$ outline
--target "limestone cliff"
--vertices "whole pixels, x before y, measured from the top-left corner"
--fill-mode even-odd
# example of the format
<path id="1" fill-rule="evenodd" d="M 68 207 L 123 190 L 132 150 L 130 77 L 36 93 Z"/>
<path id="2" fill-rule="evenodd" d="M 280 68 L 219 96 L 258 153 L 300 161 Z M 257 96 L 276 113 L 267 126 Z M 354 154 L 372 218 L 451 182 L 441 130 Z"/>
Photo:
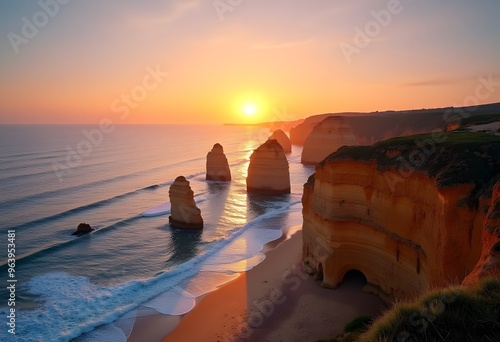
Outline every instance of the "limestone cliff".
<path id="1" fill-rule="evenodd" d="M 463 283 L 466 285 L 476 283 L 479 279 L 490 276 L 500 277 L 500 179 L 493 190 L 492 202 L 487 214 L 482 234 L 482 252 L 479 261 L 474 269 L 466 278 Z"/>
<path id="2" fill-rule="evenodd" d="M 251 155 L 246 182 L 247 182 L 247 191 L 252 193 L 271 194 L 286 194 L 290 193 L 290 182 L 289 165 L 282 147 L 277 140 L 270 139 L 256 149 Z"/>
<path id="3" fill-rule="evenodd" d="M 313 130 L 306 140 L 304 146 L 301 157 L 301 162 L 304 164 L 316 164 L 341 147 L 345 145 L 358 145 L 359 143 L 357 139 L 354 135 L 351 126 L 347 123 L 345 118 L 336 116 L 332 116 L 323 120 L 322 122 L 315 126 Z"/>
<path id="4" fill-rule="evenodd" d="M 279 129 L 275 131 L 274 131 L 272 135 L 268 138 L 270 139 L 274 139 L 278 141 L 278 142 L 282 147 L 285 153 L 291 153 L 292 149 L 290 140 L 284 131 L 280 129 Z"/>
<path id="5" fill-rule="evenodd" d="M 368 281 L 366 289 L 388 299 L 411 297 L 433 287 L 462 281 L 474 268 L 481 254 L 483 228 L 490 203 L 491 189 L 500 174 L 500 138 L 485 134 L 448 132 L 391 139 L 371 146 L 344 147 L 318 164 L 315 172 L 304 186 L 303 203 L 303 262 L 310 272 L 321 278 L 323 286 L 334 288 L 341 282 L 346 272 L 353 269 L 363 272 Z"/>
<path id="6" fill-rule="evenodd" d="M 305 141 L 316 125 L 328 117 L 335 116 L 344 118 L 346 123 L 352 127 L 354 135 L 362 145 L 372 144 L 376 142 L 399 136 L 410 135 L 422 133 L 431 132 L 436 129 L 445 130 L 449 124 L 454 124 L 459 126 L 474 123 L 486 123 L 491 122 L 491 115 L 498 117 L 500 110 L 500 103 L 489 104 L 471 107 L 462 107 L 456 108 L 452 107 L 431 109 L 426 109 L 403 111 L 391 111 L 363 113 L 346 112 L 342 113 L 330 113 L 310 116 L 300 123 L 290 129 L 290 139 L 292 144 L 297 145 L 304 145 Z"/>
<path id="7" fill-rule="evenodd" d="M 203 228 L 203 220 L 201 216 L 201 212 L 199 208 L 197 208 L 194 198 L 194 194 L 190 186 L 190 182 L 186 180 L 184 176 L 178 176 L 168 190 L 171 204 L 171 214 L 169 217 L 169 222 L 172 227 L 181 229 L 196 230 Z"/>
<path id="8" fill-rule="evenodd" d="M 216 143 L 213 147 L 211 151 L 207 154 L 206 165 L 206 180 L 227 181 L 231 181 L 231 175 L 229 166 L 228 161 L 224 153 L 223 148 L 220 144 Z"/>

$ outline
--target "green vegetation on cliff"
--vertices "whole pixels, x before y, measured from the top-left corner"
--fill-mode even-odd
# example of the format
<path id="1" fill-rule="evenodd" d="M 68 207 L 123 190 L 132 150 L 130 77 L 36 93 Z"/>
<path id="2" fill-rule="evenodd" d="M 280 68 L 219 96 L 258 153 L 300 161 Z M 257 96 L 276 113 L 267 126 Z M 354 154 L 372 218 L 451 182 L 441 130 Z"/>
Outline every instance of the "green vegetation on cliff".
<path id="1" fill-rule="evenodd" d="M 376 161 L 378 170 L 385 170 L 389 168 L 396 168 L 402 177 L 408 177 L 415 171 L 425 172 L 428 176 L 434 179 L 439 187 L 449 187 L 461 184 L 474 184 L 475 188 L 467 202 L 471 206 L 475 205 L 479 196 L 491 190 L 492 186 L 500 176 L 500 136 L 484 133 L 462 132 L 441 132 L 394 138 L 377 143 L 371 146 L 349 146 L 343 147 L 329 156 L 318 165 L 319 169 L 328 163 L 338 160 Z"/>
<path id="2" fill-rule="evenodd" d="M 392 308 L 370 325 L 355 325 L 359 328 L 354 331 L 345 329 L 345 333 L 330 341 L 344 342 L 353 341 L 369 342 L 412 341 L 498 341 L 500 334 L 500 279 L 486 279 L 472 287 L 455 287 L 430 291 L 411 302 L 403 302 L 394 304 Z"/>

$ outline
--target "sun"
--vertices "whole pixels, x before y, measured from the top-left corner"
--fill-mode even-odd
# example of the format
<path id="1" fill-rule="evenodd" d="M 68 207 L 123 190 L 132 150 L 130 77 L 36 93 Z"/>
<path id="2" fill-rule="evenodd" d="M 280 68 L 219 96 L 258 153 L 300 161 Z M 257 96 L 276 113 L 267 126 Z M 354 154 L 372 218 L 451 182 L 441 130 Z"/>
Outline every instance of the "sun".
<path id="1" fill-rule="evenodd" d="M 247 103 L 243 105 L 243 113 L 248 116 L 253 116 L 256 114 L 257 114 L 258 109 L 256 104 L 254 103 Z"/>

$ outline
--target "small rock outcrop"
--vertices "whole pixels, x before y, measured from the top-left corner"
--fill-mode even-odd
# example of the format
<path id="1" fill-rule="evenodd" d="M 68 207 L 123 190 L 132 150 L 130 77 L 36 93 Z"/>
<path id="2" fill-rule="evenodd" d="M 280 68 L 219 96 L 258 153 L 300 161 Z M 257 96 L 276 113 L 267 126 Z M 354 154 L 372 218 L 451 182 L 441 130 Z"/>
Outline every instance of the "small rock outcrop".
<path id="1" fill-rule="evenodd" d="M 301 160 L 303 164 L 315 165 L 342 146 L 347 145 L 358 145 L 359 143 L 354 135 L 351 127 L 343 117 L 332 116 L 325 119 L 317 125 L 314 128 L 305 141 L 302 153 Z"/>
<path id="2" fill-rule="evenodd" d="M 247 191 L 250 193 L 273 194 L 286 194 L 290 193 L 290 182 L 289 165 L 282 147 L 276 139 L 270 139 L 256 149 L 251 155 L 248 169 L 247 184 Z"/>
<path id="3" fill-rule="evenodd" d="M 94 230 L 89 224 L 85 223 L 81 223 L 77 226 L 77 230 L 71 234 L 73 235 L 80 236 L 89 233 Z"/>
<path id="4" fill-rule="evenodd" d="M 228 161 L 224 153 L 223 148 L 218 142 L 213 147 L 211 151 L 207 154 L 206 165 L 206 180 L 225 181 L 231 181 L 231 175 L 229 166 Z"/>
<path id="5" fill-rule="evenodd" d="M 268 138 L 270 139 L 274 139 L 278 141 L 278 142 L 282 147 L 285 153 L 291 153 L 292 149 L 290 140 L 284 131 L 280 129 L 279 129 L 275 131 L 274 131 L 272 135 Z"/>
<path id="6" fill-rule="evenodd" d="M 171 214 L 169 217 L 169 222 L 172 227 L 181 229 L 194 230 L 198 230 L 203 228 L 203 220 L 201 216 L 201 212 L 199 208 L 197 208 L 194 198 L 194 194 L 190 186 L 190 182 L 186 180 L 184 176 L 178 176 L 170 187 L 169 194 L 171 205 Z"/>

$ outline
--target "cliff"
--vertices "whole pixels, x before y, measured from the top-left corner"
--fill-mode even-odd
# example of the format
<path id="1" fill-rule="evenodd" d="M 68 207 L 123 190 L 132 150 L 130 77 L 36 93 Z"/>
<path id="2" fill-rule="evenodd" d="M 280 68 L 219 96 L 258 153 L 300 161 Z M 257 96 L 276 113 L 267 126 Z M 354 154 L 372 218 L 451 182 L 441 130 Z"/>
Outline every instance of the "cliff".
<path id="1" fill-rule="evenodd" d="M 285 153 L 291 153 L 292 149 L 290 140 L 284 131 L 280 129 L 274 131 L 272 135 L 268 139 L 273 139 L 278 141 L 278 142 L 282 147 Z"/>
<path id="2" fill-rule="evenodd" d="M 499 103 L 470 107 L 463 107 L 455 108 L 451 107 L 443 108 L 399 111 L 392 111 L 361 113 L 348 112 L 344 113 L 330 113 L 311 116 L 290 130 L 290 139 L 292 144 L 299 145 L 304 145 L 305 141 L 316 125 L 328 117 L 335 116 L 344 118 L 346 123 L 352 127 L 354 135 L 361 145 L 367 145 L 394 137 L 411 135 L 430 132 L 436 129 L 446 129 L 450 124 L 467 125 L 474 123 L 487 123 L 493 120 L 498 120 L 500 109 Z"/>
<path id="3" fill-rule="evenodd" d="M 313 130 L 306 140 L 304 146 L 301 157 L 301 162 L 304 164 L 316 164 L 341 147 L 345 145 L 359 145 L 358 139 L 354 136 L 352 128 L 347 122 L 346 118 L 335 116 L 328 117 L 315 126 Z"/>
<path id="4" fill-rule="evenodd" d="M 178 176 L 169 189 L 169 196 L 171 204 L 171 214 L 169 217 L 169 222 L 172 227 L 181 229 L 196 230 L 203 228 L 203 220 L 201 216 L 201 212 L 199 208 L 197 208 L 194 198 L 194 194 L 190 187 L 190 183 L 182 176 Z"/>
<path id="5" fill-rule="evenodd" d="M 481 278 L 490 277 L 500 277 L 500 179 L 496 184 L 493 192 L 491 205 L 487 213 L 482 234 L 482 252 L 479 260 L 473 271 L 466 277 L 463 283 L 465 285 L 476 284 Z"/>
<path id="6" fill-rule="evenodd" d="M 248 169 L 247 184 L 247 191 L 251 193 L 272 194 L 286 194 L 290 193 L 290 182 L 289 165 L 282 147 L 277 140 L 270 139 L 256 149 L 250 157 L 250 161 Z"/>
<path id="7" fill-rule="evenodd" d="M 220 144 L 216 143 L 210 152 L 208 152 L 206 162 L 206 180 L 225 181 L 231 181 L 231 175 L 229 166 L 228 161 L 224 153 L 223 148 Z"/>
<path id="8" fill-rule="evenodd" d="M 475 267 L 482 253 L 483 228 L 491 201 L 491 189 L 500 176 L 500 137 L 478 133 L 448 132 L 390 139 L 371 146 L 343 147 L 318 164 L 315 172 L 304 186 L 303 203 L 303 261 L 309 272 L 322 279 L 322 286 L 335 288 L 342 280 L 346 272 L 353 269 L 363 272 L 368 282 L 365 289 L 389 300 L 415 296 L 429 288 L 462 281 Z"/>

